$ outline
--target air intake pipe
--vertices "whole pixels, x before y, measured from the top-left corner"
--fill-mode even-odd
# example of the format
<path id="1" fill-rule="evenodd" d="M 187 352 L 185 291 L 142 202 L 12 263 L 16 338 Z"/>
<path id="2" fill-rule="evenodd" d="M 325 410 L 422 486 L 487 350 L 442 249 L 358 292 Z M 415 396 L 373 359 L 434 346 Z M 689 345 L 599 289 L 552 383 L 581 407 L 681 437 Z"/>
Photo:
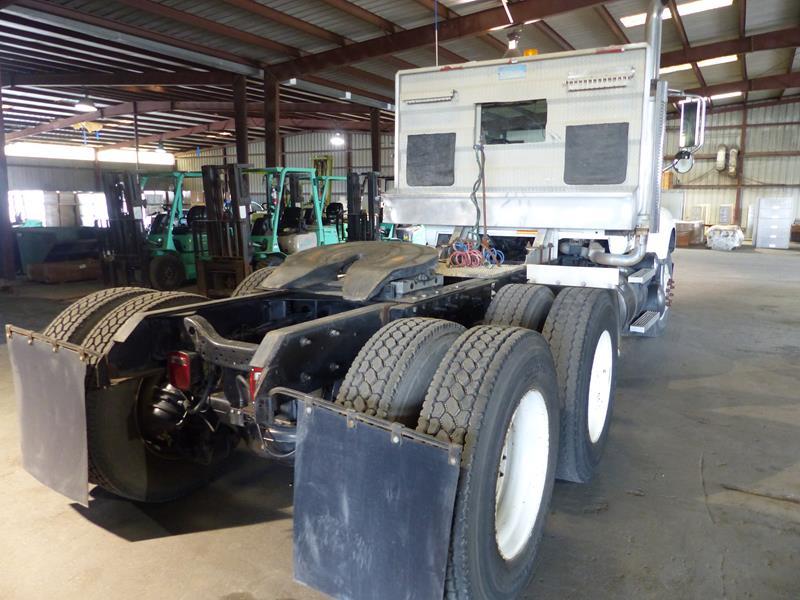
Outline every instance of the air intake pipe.
<path id="1" fill-rule="evenodd" d="M 635 244 L 634 249 L 627 253 L 623 254 L 614 254 L 606 253 L 603 247 L 590 249 L 588 257 L 594 263 L 607 266 L 622 267 L 631 267 L 641 262 L 646 253 L 646 244 L 639 235 L 635 239 Z"/>

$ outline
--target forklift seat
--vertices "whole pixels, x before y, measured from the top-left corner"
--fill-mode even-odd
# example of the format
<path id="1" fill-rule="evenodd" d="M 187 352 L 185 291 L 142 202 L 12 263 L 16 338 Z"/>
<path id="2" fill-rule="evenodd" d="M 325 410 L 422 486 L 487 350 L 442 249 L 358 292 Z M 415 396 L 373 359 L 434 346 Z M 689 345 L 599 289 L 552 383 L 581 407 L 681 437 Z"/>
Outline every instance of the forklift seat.
<path id="1" fill-rule="evenodd" d="M 186 219 L 190 229 L 194 221 L 200 220 L 204 220 L 206 217 L 206 209 L 205 205 L 196 205 L 191 207 L 188 211 Z"/>
<path id="2" fill-rule="evenodd" d="M 331 202 L 326 208 L 325 212 L 326 220 L 328 224 L 334 224 L 338 223 L 340 218 L 344 215 L 344 207 L 342 203 L 338 202 Z"/>
<path id="3" fill-rule="evenodd" d="M 285 207 L 282 212 L 279 225 L 279 231 L 296 230 L 301 229 L 303 221 L 303 209 L 299 207 Z"/>

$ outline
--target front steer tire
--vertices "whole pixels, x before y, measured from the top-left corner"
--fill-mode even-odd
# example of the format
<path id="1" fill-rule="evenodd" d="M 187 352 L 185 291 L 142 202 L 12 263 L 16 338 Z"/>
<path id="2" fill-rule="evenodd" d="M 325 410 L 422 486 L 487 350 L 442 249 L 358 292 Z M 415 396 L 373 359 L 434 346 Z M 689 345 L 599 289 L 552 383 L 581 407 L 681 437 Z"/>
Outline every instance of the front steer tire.
<path id="1" fill-rule="evenodd" d="M 607 440 L 612 415 L 616 381 L 619 340 L 619 315 L 613 298 L 607 290 L 587 288 L 566 288 L 558 294 L 545 324 L 543 335 L 550 345 L 558 376 L 561 417 L 560 451 L 557 478 L 576 483 L 585 483 L 591 480 L 601 459 Z"/>
<path id="2" fill-rule="evenodd" d="M 456 340 L 440 364 L 427 393 L 417 429 L 444 441 L 463 445 L 460 477 L 457 492 L 444 595 L 449 600 L 509 600 L 522 597 L 533 578 L 537 553 L 552 494 L 557 458 L 559 428 L 557 379 L 550 350 L 540 334 L 520 328 L 481 326 L 467 331 Z M 506 485 L 526 492 L 519 497 L 523 502 L 506 505 L 504 498 L 514 499 L 519 495 L 504 491 L 499 472 L 509 475 Z M 499 532 L 511 535 L 511 545 Z M 516 428 L 522 435 L 518 437 L 509 433 Z"/>

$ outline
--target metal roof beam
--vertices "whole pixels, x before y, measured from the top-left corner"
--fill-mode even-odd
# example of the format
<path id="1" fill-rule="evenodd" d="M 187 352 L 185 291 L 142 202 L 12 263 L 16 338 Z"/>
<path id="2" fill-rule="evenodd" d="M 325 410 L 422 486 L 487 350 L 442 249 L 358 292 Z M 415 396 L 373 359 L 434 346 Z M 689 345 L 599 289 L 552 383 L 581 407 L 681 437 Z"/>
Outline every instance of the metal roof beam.
<path id="1" fill-rule="evenodd" d="M 503 54 L 507 49 L 507 45 L 488 33 L 484 33 L 477 36 L 480 40 L 490 45 L 493 49 L 498 50 Z M 440 17 L 447 19 L 457 18 L 460 15 L 450 8 L 439 2 L 438 9 Z M 435 3 L 438 0 L 416 0 L 417 3 L 427 8 L 432 12 L 436 12 Z"/>
<path id="2" fill-rule="evenodd" d="M 315 25 L 307 21 L 290 15 L 284 12 L 271 8 L 253 0 L 221 0 L 225 3 L 238 8 L 246 12 L 251 13 L 302 32 L 314 37 L 328 41 L 340 46 L 344 45 L 349 42 L 345 37 L 336 33 Z"/>
<path id="3" fill-rule="evenodd" d="M 278 79 L 294 77 L 356 62 L 429 45 L 435 42 L 434 24 L 430 24 L 343 47 L 295 59 L 268 67 Z M 486 32 L 493 27 L 508 24 L 508 19 L 502 6 L 447 20 L 439 23 L 439 41 L 444 42 Z M 513 16 L 516 22 L 523 22 L 535 19 L 540 19 L 556 14 L 579 8 L 600 4 L 603 0 L 522 0 L 509 5 Z"/>
<path id="4" fill-rule="evenodd" d="M 134 114 L 134 102 L 128 102 L 103 108 L 93 112 L 80 113 L 72 116 L 54 120 L 29 128 L 7 134 L 6 139 L 10 141 L 43 133 L 71 126 L 78 123 L 117 116 Z M 146 112 L 170 111 L 172 103 L 163 101 L 145 101 L 136 103 L 137 113 Z"/>
<path id="5" fill-rule="evenodd" d="M 255 76 L 261 76 L 261 70 L 254 62 L 229 52 L 178 39 L 174 37 L 86 13 L 40 0 L 16 0 L 13 6 L 4 10 L 9 13 L 67 29 L 84 32 L 89 35 L 106 40 L 144 49 L 205 65 L 215 69 Z"/>
<path id="6" fill-rule="evenodd" d="M 321 0 L 325 3 L 347 14 L 352 17 L 369 23 L 387 33 L 395 33 L 399 28 L 393 23 L 369 11 L 354 3 L 347 0 Z"/>
<path id="7" fill-rule="evenodd" d="M 138 10 L 176 21 L 212 33 L 230 38 L 277 53 L 292 56 L 301 56 L 298 49 L 246 31 L 204 18 L 187 11 L 178 10 L 166 5 L 150 0 L 114 0 L 117 2 Z"/>
<path id="8" fill-rule="evenodd" d="M 205 133 L 210 133 L 234 129 L 234 119 L 226 119 L 205 124 L 139 137 L 139 145 L 149 144 Z M 370 130 L 370 121 L 339 121 L 315 119 L 281 118 L 280 127 L 289 127 L 305 129 Z M 105 146 L 101 149 L 116 149 L 131 146 L 135 141 L 131 139 L 127 141 Z M 264 128 L 264 119 L 251 117 L 247 119 L 249 127 Z M 391 130 L 391 125 L 385 124 L 382 129 Z"/>
<path id="9" fill-rule="evenodd" d="M 740 92 L 745 93 L 754 91 L 777 90 L 795 87 L 800 87 L 800 72 L 778 75 L 774 75 L 756 78 L 744 81 L 725 83 L 686 90 L 691 93 L 708 96 L 736 92 Z"/>
<path id="10" fill-rule="evenodd" d="M 606 24 L 617 40 L 619 44 L 629 44 L 630 40 L 624 30 L 610 12 L 604 4 L 595 7 L 596 12 Z"/>
<path id="11" fill-rule="evenodd" d="M 5 77 L 4 84 L 12 86 L 112 86 L 137 85 L 201 85 L 206 84 L 221 85 L 232 84 L 235 75 L 229 72 L 211 71 L 181 71 L 177 72 L 159 71 L 151 71 L 142 73 L 121 71 L 112 73 L 96 72 L 85 72 L 62 74 L 45 73 L 29 74 L 20 74 L 8 73 Z"/>
<path id="12" fill-rule="evenodd" d="M 568 51 L 575 50 L 575 48 L 553 28 L 544 21 L 540 20 L 534 23 L 533 26 L 541 32 L 563 50 Z"/>
<path id="13" fill-rule="evenodd" d="M 667 67 L 735 54 L 741 54 L 766 50 L 800 47 L 800 26 L 771 32 L 754 35 L 739 39 L 729 40 L 696 46 L 686 50 L 681 50 L 663 53 L 661 59 L 661 67 Z"/>
<path id="14" fill-rule="evenodd" d="M 678 33 L 684 51 L 689 51 L 691 47 L 683 22 L 681 15 L 679 14 L 675 0 L 668 0 L 668 6 L 672 14 L 674 26 Z M 696 79 L 701 87 L 706 87 L 706 82 L 696 61 L 691 61 L 691 67 Z"/>

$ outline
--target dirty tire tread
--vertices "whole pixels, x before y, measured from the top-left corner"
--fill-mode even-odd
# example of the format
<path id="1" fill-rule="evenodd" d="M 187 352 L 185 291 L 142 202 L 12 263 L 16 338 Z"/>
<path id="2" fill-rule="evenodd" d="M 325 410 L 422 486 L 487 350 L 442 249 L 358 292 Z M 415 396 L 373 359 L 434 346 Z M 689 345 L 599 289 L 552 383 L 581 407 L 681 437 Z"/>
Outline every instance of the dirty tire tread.
<path id="1" fill-rule="evenodd" d="M 497 372 L 519 338 L 527 334 L 527 330 L 498 326 L 484 326 L 469 329 L 448 351 L 435 375 L 425 399 L 417 427 L 418 431 L 433 436 L 442 441 L 466 445 L 461 459 L 468 460 L 470 455 L 469 440 L 465 439 L 468 426 L 480 421 L 492 389 L 484 380 L 492 383 Z M 455 390 L 455 396 L 449 390 Z"/>
<path id="2" fill-rule="evenodd" d="M 501 325 L 523 327 L 540 331 L 554 299 L 554 294 L 547 286 L 526 284 L 507 284 L 498 291 L 487 310 L 484 321 L 487 325 Z"/>
<path id="3" fill-rule="evenodd" d="M 108 352 L 113 344 L 112 338 L 120 328 L 132 317 L 138 313 L 159 309 L 168 308 L 205 300 L 205 297 L 197 294 L 174 292 L 152 292 L 133 298 L 111 310 L 91 331 L 84 340 L 82 346 L 89 351 L 103 355 Z"/>
<path id="4" fill-rule="evenodd" d="M 605 290 L 589 288 L 566 288 L 560 292 L 556 298 L 546 321 L 542 334 L 549 344 L 556 367 L 562 414 L 560 435 L 559 462 L 557 477 L 563 480 L 581 483 L 588 481 L 592 475 L 579 465 L 574 452 L 571 452 L 569 440 L 575 440 L 584 435 L 582 420 L 576 419 L 571 420 L 566 418 L 571 408 L 564 401 L 572 394 L 576 394 L 583 365 L 574 357 L 579 356 L 584 344 L 593 306 L 602 294 L 608 294 Z"/>
<path id="5" fill-rule="evenodd" d="M 347 374 L 340 389 L 336 403 L 348 409 L 389 420 L 392 410 L 392 402 L 402 381 L 410 375 L 409 366 L 421 352 L 426 352 L 431 342 L 449 334 L 453 341 L 464 331 L 464 326 L 445 320 L 419 317 L 398 319 L 383 327 L 362 347 Z"/>
<path id="6" fill-rule="evenodd" d="M 173 292 L 151 292 L 133 298 L 111 310 L 92 330 L 86 337 L 82 345 L 85 349 L 105 355 L 113 345 L 113 337 L 120 328 L 133 316 L 138 313 L 161 308 L 167 308 L 204 300 L 206 298 L 196 294 Z M 102 475 L 92 458 L 92 432 L 104 425 L 96 420 L 87 397 L 86 417 L 87 421 L 88 461 L 89 481 L 96 484 L 113 493 L 124 496 L 124 494 Z M 97 358 L 91 357 L 89 362 L 95 362 Z"/>
<path id="7" fill-rule="evenodd" d="M 470 490 L 476 442 L 475 432 L 480 427 L 500 371 L 519 341 L 526 336 L 542 336 L 523 328 L 484 325 L 470 329 L 461 336 L 444 357 L 429 388 L 416 431 L 434 436 L 439 440 L 462 445 L 459 489 Z M 462 600 L 472 597 L 466 581 L 469 577 L 468 573 L 457 576 L 454 567 L 456 560 L 463 566 L 468 551 L 466 539 L 457 540 L 453 535 L 445 578 L 445 600 Z M 469 504 L 469 493 L 463 493 L 457 499 L 453 529 L 467 530 L 468 515 L 457 507 Z M 548 356 L 549 368 L 554 369 Z"/>
<path id="8" fill-rule="evenodd" d="M 275 267 L 263 267 L 253 272 L 242 280 L 234 290 L 231 295 L 231 297 L 239 297 L 261 292 L 264 290 L 259 289 L 260 284 L 274 271 Z"/>
<path id="9" fill-rule="evenodd" d="M 152 291 L 148 288 L 134 287 L 117 287 L 100 290 L 90 294 L 72 303 L 54 318 L 48 326 L 44 329 L 43 334 L 56 340 L 69 343 L 80 344 L 85 336 L 98 321 L 102 319 L 105 314 L 121 303 L 135 296 L 142 295 Z"/>

